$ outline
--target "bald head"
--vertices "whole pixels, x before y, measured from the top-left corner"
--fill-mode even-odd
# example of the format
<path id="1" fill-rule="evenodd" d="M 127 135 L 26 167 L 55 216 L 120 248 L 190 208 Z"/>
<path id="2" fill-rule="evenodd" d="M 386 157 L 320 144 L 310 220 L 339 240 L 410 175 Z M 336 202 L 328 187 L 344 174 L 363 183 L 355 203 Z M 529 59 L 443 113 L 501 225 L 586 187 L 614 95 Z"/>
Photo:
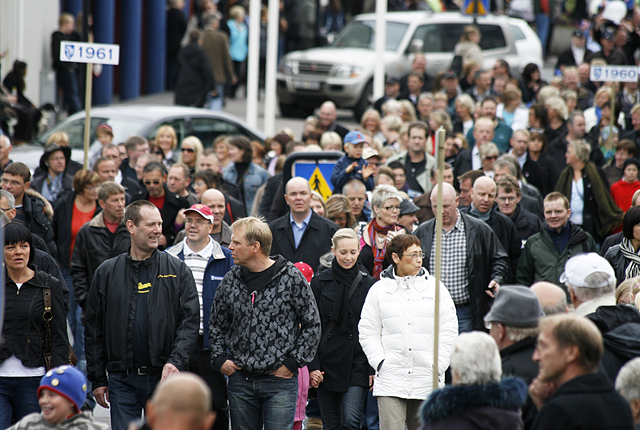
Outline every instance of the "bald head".
<path id="1" fill-rule="evenodd" d="M 486 176 L 481 176 L 474 183 L 472 191 L 472 204 L 475 209 L 482 213 L 486 213 L 494 206 L 496 195 L 496 185 L 494 180 Z"/>
<path id="2" fill-rule="evenodd" d="M 205 382 L 197 375 L 185 371 L 177 375 L 168 378 L 159 383 L 152 398 L 148 403 L 145 411 L 149 425 L 155 430 L 185 430 L 189 429 L 204 430 L 209 430 L 215 419 L 215 414 L 210 411 L 211 405 L 211 391 Z"/>
<path id="3" fill-rule="evenodd" d="M 454 226 L 457 219 L 458 196 L 456 194 L 455 190 L 451 184 L 447 183 L 443 183 L 442 186 L 443 210 L 443 226 L 446 231 L 448 231 Z M 432 191 L 430 199 L 433 208 L 437 208 L 437 199 L 439 192 L 439 188 L 437 184 Z"/>
<path id="4" fill-rule="evenodd" d="M 285 199 L 290 209 L 290 212 L 296 222 L 301 223 L 306 218 L 310 211 L 311 197 L 311 190 L 309 182 L 305 179 L 300 177 L 295 177 L 288 181 L 285 188 Z"/>
<path id="5" fill-rule="evenodd" d="M 223 193 L 217 189 L 211 188 L 212 189 L 208 189 L 202 194 L 201 199 L 201 203 L 207 206 L 209 206 L 208 202 L 217 201 L 221 200 L 220 199 L 224 202 L 225 198 Z"/>
<path id="6" fill-rule="evenodd" d="M 325 101 L 321 106 L 319 110 L 319 117 L 321 126 L 326 130 L 337 118 L 337 112 L 335 104 L 331 101 Z"/>
<path id="7" fill-rule="evenodd" d="M 297 188 L 298 187 L 303 187 L 307 188 L 310 193 L 311 190 L 310 185 L 308 181 L 303 178 L 299 177 L 294 177 L 287 182 L 285 189 L 285 194 L 289 194 L 289 190 L 294 186 Z"/>
<path id="8" fill-rule="evenodd" d="M 547 317 L 548 316 L 556 314 L 567 313 L 567 299 L 565 291 L 561 288 L 554 284 L 549 282 L 536 282 L 529 288 L 537 295 L 543 311 Z"/>

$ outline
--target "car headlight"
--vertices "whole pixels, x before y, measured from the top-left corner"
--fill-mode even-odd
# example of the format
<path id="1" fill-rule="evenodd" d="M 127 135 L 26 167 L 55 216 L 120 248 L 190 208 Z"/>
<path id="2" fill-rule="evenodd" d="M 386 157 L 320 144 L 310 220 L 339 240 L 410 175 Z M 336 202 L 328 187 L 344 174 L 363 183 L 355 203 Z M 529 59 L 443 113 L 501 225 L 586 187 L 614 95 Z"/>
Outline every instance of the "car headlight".
<path id="1" fill-rule="evenodd" d="M 299 72 L 299 65 L 298 61 L 294 60 L 283 60 L 280 65 L 280 72 L 286 75 L 297 75 Z"/>
<path id="2" fill-rule="evenodd" d="M 343 64 L 336 67 L 333 73 L 333 77 L 344 78 L 355 78 L 359 76 L 362 72 L 362 68 L 357 66 L 347 65 Z"/>

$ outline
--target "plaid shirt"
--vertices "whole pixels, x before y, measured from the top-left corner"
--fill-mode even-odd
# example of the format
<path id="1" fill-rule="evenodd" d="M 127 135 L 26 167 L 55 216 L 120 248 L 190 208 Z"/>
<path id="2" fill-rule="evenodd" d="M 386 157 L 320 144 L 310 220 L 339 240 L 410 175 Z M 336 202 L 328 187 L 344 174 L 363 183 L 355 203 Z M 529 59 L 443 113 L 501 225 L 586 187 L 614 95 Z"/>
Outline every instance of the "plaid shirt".
<path id="1" fill-rule="evenodd" d="M 466 244 L 465 227 L 459 211 L 457 209 L 457 220 L 453 228 L 448 232 L 443 230 L 442 243 L 442 282 L 447 288 L 453 300 L 456 305 L 463 305 L 469 303 L 468 283 L 466 268 Z M 435 274 L 435 268 L 436 260 L 435 256 L 436 244 L 436 235 L 434 234 L 429 263 L 429 270 L 431 274 Z"/>

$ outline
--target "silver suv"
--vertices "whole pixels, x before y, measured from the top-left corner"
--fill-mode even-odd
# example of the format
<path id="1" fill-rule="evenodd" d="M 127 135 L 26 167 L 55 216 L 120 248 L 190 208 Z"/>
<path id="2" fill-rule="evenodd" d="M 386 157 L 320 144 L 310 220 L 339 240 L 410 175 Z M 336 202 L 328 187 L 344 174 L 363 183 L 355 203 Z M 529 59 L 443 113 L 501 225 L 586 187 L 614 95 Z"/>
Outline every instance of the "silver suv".
<path id="1" fill-rule="evenodd" d="M 324 101 L 331 100 L 340 108 L 353 110 L 357 121 L 371 103 L 375 57 L 375 14 L 364 14 L 356 17 L 343 29 L 330 46 L 292 52 L 283 57 L 277 76 L 277 89 L 280 111 L 283 116 L 305 117 Z M 464 27 L 473 23 L 473 18 L 456 12 L 433 13 L 429 12 L 394 12 L 386 14 L 387 32 L 385 62 L 387 75 L 399 78 L 409 73 L 416 52 L 425 52 L 427 59 L 427 73 L 435 77 L 438 72 L 448 69 L 453 58 L 453 50 Z M 543 64 L 541 44 L 537 36 L 524 20 L 502 16 L 478 17 L 477 23 L 482 34 L 481 45 L 484 57 L 483 68 L 491 68 L 496 59 L 502 58 L 508 62 L 514 71 L 521 70 L 529 63 L 535 63 L 541 68 Z"/>

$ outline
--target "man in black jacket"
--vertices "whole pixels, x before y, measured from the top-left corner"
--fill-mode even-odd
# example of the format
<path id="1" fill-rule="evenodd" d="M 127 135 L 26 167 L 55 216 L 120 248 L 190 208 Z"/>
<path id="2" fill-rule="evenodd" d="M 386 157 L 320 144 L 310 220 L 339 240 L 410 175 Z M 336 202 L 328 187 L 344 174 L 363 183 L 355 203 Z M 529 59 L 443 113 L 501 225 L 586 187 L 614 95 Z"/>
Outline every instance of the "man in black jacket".
<path id="1" fill-rule="evenodd" d="M 67 41 L 76 42 L 80 41 L 80 36 L 74 30 L 75 24 L 75 20 L 74 16 L 68 13 L 63 13 L 59 19 L 59 30 L 52 34 L 51 43 L 52 62 L 53 67 L 56 72 L 56 80 L 57 86 L 62 88 L 64 100 L 63 105 L 67 110 L 68 114 L 72 115 L 81 109 L 81 104 L 78 90 L 77 63 L 67 62 L 60 61 L 61 45 L 61 41 Z"/>
<path id="2" fill-rule="evenodd" d="M 158 251 L 163 221 L 159 210 L 149 201 L 138 201 L 129 205 L 125 212 L 125 225 L 131 237 L 130 251 L 108 260 L 99 266 L 94 276 L 87 301 L 85 339 L 88 379 L 93 385 L 93 392 L 97 402 L 105 408 L 110 401 L 111 429 L 125 429 L 131 421 L 140 419 L 145 403 L 160 380 L 187 369 L 190 355 L 196 344 L 200 319 L 198 294 L 192 272 L 185 263 L 165 253 Z"/>
<path id="3" fill-rule="evenodd" d="M 331 239 L 338 228 L 336 224 L 316 214 L 310 209 L 311 191 L 309 183 L 304 178 L 296 177 L 288 181 L 285 188 L 285 198 L 291 212 L 273 221 L 269 226 L 273 235 L 272 255 L 281 255 L 290 262 L 297 262 L 301 261 L 308 264 L 315 270 L 319 265 L 319 258 L 331 249 Z"/>
<path id="4" fill-rule="evenodd" d="M 475 330 L 485 330 L 483 318 L 489 309 L 494 292 L 499 289 L 500 284 L 505 283 L 509 276 L 509 257 L 495 234 L 487 224 L 458 211 L 458 198 L 453 187 L 447 183 L 443 183 L 443 265 L 446 278 L 445 285 L 450 292 L 456 306 L 460 332 Z M 420 225 L 414 233 L 420 240 L 424 254 L 423 265 L 431 273 L 435 273 L 435 218 Z M 432 207 L 436 207 L 438 191 L 437 185 L 431 193 Z"/>
<path id="5" fill-rule="evenodd" d="M 517 180 L 511 175 L 503 175 L 497 182 L 497 201 L 499 212 L 511 219 L 517 230 L 523 246 L 529 237 L 539 232 L 542 227 L 542 223 L 538 217 L 531 213 L 525 210 L 520 206 L 521 194 L 520 188 Z"/>
<path id="6" fill-rule="evenodd" d="M 80 229 L 77 235 L 71 259 L 70 270 L 73 281 L 75 302 L 82 308 L 84 316 L 86 309 L 86 303 L 92 281 L 97 268 L 105 261 L 127 251 L 130 247 L 131 239 L 124 223 L 125 192 L 122 186 L 112 181 L 108 181 L 101 184 L 98 194 L 98 201 L 102 211 Z"/>
<path id="7" fill-rule="evenodd" d="M 202 35 L 200 31 L 196 29 L 191 31 L 189 35 L 189 45 L 183 48 L 178 55 L 178 61 L 177 80 L 175 90 L 175 104 L 185 106 L 203 107 L 208 100 L 209 96 L 214 97 L 217 95 L 214 75 L 205 52 L 202 48 Z"/>

